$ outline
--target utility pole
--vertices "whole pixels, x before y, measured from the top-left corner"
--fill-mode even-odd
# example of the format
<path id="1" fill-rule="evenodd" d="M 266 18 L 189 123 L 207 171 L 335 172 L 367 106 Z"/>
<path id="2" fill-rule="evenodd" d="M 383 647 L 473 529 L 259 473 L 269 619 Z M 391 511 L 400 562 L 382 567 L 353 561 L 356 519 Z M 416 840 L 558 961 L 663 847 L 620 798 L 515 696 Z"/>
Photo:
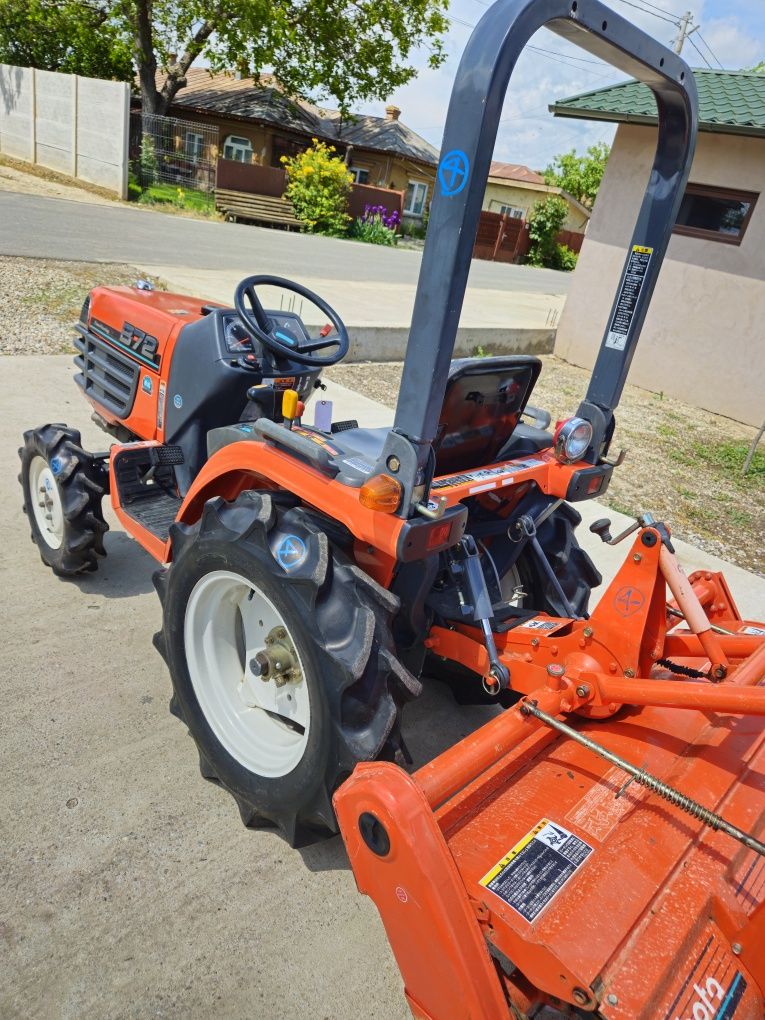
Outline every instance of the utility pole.
<path id="1" fill-rule="evenodd" d="M 693 20 L 692 12 L 686 11 L 678 24 L 678 32 L 677 36 L 673 42 L 674 51 L 679 55 L 682 51 L 683 45 L 685 41 L 693 32 L 697 31 L 699 26 L 690 27 Z"/>

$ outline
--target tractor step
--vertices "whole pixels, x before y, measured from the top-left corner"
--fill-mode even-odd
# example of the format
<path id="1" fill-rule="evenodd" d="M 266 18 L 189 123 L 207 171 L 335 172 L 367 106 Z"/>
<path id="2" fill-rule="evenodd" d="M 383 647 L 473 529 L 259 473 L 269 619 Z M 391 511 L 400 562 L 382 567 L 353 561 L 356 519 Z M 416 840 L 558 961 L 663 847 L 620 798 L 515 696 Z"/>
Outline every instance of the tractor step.
<path id="1" fill-rule="evenodd" d="M 163 542 L 167 540 L 170 528 L 176 517 L 182 502 L 175 475 L 175 466 L 184 463 L 183 453 L 180 447 L 159 445 L 143 446 L 127 446 L 114 455 L 113 464 L 118 499 L 121 510 L 141 527 Z"/>

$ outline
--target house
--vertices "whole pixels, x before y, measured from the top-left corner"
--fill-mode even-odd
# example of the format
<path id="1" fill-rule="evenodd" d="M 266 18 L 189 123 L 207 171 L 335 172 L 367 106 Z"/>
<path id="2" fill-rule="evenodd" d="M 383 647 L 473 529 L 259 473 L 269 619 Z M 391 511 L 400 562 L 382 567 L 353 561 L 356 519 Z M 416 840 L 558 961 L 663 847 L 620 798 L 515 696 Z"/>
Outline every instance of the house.
<path id="1" fill-rule="evenodd" d="M 591 212 L 576 199 L 558 187 L 546 184 L 543 176 L 522 165 L 491 161 L 482 210 L 500 213 L 527 220 L 533 204 L 550 196 L 560 196 L 567 202 L 568 213 L 563 226 L 563 230 L 580 233 L 585 231 Z"/>
<path id="2" fill-rule="evenodd" d="M 744 72 L 695 70 L 699 96 L 700 131 L 690 177 L 631 369 L 630 382 L 755 426 L 761 425 L 765 405 L 765 200 L 759 196 L 765 187 L 765 76 Z M 629 81 L 560 100 L 550 107 L 555 116 L 618 123 L 617 132 L 557 334 L 555 352 L 572 363 L 590 367 L 594 361 L 618 285 L 655 150 L 657 117 L 654 96 L 641 82 Z"/>
<path id="3" fill-rule="evenodd" d="M 280 158 L 303 151 L 314 137 L 336 146 L 357 183 L 404 192 L 403 213 L 412 222 L 422 221 L 431 197 L 438 159 L 438 151 L 401 121 L 399 107 L 387 105 L 385 117 L 357 116 L 343 118 L 338 111 L 321 108 L 303 100 L 290 100 L 267 75 L 257 80 L 226 74 L 212 74 L 204 68 L 192 68 L 186 73 L 187 84 L 177 95 L 169 111 L 171 117 L 218 128 L 219 141 L 214 156 L 227 160 L 276 168 L 281 167 Z M 202 155 L 205 135 L 184 124 L 178 143 L 188 154 Z M 158 76 L 158 88 L 164 80 Z"/>

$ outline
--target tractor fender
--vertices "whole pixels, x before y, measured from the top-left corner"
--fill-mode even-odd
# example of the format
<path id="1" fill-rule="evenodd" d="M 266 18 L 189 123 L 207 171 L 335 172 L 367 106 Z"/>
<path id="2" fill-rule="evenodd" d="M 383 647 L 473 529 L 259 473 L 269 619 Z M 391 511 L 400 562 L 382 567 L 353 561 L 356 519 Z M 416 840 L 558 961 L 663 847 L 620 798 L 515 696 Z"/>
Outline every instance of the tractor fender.
<path id="1" fill-rule="evenodd" d="M 390 569 L 398 557 L 399 537 L 407 522 L 394 515 L 368 509 L 359 502 L 359 489 L 338 482 L 294 456 L 266 442 L 248 439 L 224 446 L 211 456 L 199 472 L 184 499 L 176 519 L 178 523 L 193 524 L 200 518 L 206 501 L 218 496 L 230 502 L 246 489 L 289 492 L 301 501 L 344 525 L 351 533 L 365 554 L 374 558 L 382 564 L 388 561 Z M 168 541 L 166 561 L 172 559 L 172 550 Z"/>

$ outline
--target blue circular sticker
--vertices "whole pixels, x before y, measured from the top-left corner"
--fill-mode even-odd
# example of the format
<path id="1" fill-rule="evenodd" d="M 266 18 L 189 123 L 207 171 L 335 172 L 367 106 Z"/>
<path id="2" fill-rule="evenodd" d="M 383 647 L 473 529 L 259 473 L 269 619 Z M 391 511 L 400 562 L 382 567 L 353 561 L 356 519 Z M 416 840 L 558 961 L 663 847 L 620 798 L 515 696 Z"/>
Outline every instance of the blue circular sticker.
<path id="1" fill-rule="evenodd" d="M 306 555 L 306 548 L 305 544 L 301 538 L 295 535 L 287 535 L 282 540 L 277 548 L 276 552 L 277 560 L 284 569 L 288 571 L 295 568 L 302 562 Z"/>
<path id="2" fill-rule="evenodd" d="M 179 394 L 175 394 L 173 398 L 173 403 L 176 409 L 180 409 L 183 404 L 182 396 Z"/>
<path id="3" fill-rule="evenodd" d="M 148 394 L 151 394 L 153 389 L 152 382 L 151 378 L 148 376 L 144 376 L 142 384 L 142 390 Z"/>
<path id="4" fill-rule="evenodd" d="M 63 467 L 63 461 L 58 457 L 53 457 L 50 462 L 50 467 L 54 475 L 58 475 L 61 471 Z"/>
<path id="5" fill-rule="evenodd" d="M 449 151 L 442 157 L 438 167 L 438 177 L 442 194 L 446 196 L 451 196 L 461 193 L 468 181 L 470 169 L 469 159 L 463 151 L 454 149 Z"/>

